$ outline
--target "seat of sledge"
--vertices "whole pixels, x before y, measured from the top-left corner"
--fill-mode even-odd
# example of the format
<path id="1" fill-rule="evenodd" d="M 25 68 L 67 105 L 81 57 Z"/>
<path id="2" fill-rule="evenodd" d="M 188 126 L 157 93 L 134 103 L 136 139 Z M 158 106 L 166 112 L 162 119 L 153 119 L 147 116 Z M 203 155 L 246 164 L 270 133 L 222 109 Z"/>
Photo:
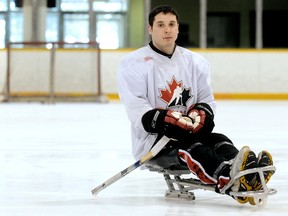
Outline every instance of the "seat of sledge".
<path id="1" fill-rule="evenodd" d="M 215 191 L 215 185 L 206 185 L 201 182 L 195 175 L 191 174 L 191 172 L 186 165 L 180 164 L 177 155 L 177 149 L 170 151 L 164 151 L 164 153 L 160 152 L 157 156 L 146 163 L 145 164 L 149 171 L 156 172 L 162 174 L 166 183 L 168 187 L 165 194 L 165 197 L 174 198 L 178 198 L 188 200 L 195 200 L 195 195 L 193 190 L 198 189 L 203 189 L 213 191 Z"/>
<path id="2" fill-rule="evenodd" d="M 177 156 L 177 150 L 172 150 L 174 151 L 161 153 L 151 160 L 146 163 L 145 164 L 149 171 L 161 173 L 163 176 L 168 187 L 165 194 L 165 197 L 172 198 L 178 198 L 188 200 L 195 200 L 195 196 L 194 191 L 197 189 L 201 189 L 215 192 L 216 185 L 208 185 L 201 182 L 196 176 L 192 174 L 188 167 L 184 165 L 179 163 Z M 232 179 L 227 186 L 229 189 L 234 183 L 234 182 L 242 176 L 252 173 L 258 173 L 261 180 L 262 185 L 262 189 L 256 191 L 236 192 L 230 192 L 229 195 L 236 197 L 253 197 L 256 206 L 263 206 L 266 204 L 268 195 L 272 195 L 277 193 L 277 190 L 275 189 L 268 188 L 266 184 L 263 172 L 268 171 L 275 171 L 276 170 L 275 166 L 265 166 L 267 167 L 255 168 L 246 170 L 241 172 Z M 225 194 L 225 191 L 222 193 Z"/>

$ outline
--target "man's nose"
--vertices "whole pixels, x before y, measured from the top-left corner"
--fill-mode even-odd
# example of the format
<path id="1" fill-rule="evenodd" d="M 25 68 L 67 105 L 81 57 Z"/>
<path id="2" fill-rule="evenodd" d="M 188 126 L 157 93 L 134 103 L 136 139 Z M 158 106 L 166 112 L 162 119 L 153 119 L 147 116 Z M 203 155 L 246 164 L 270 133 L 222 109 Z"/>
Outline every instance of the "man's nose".
<path id="1" fill-rule="evenodd" d="M 169 33 L 171 30 L 171 28 L 170 27 L 166 27 L 165 29 L 165 33 Z"/>

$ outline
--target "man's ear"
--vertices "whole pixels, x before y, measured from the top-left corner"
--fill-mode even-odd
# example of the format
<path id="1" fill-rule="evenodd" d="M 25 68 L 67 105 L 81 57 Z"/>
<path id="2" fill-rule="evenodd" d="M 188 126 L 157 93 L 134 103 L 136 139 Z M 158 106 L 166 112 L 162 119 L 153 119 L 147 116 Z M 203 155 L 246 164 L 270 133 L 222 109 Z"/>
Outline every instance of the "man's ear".
<path id="1" fill-rule="evenodd" d="M 152 31 L 152 26 L 148 25 L 148 31 L 151 36 L 153 29 Z"/>

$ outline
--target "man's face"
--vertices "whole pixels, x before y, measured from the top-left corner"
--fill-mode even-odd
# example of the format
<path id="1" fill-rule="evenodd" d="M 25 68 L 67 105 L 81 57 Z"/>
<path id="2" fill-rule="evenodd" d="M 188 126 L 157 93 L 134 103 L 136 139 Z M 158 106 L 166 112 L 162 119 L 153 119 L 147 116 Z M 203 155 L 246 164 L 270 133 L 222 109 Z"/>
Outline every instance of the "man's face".
<path id="1" fill-rule="evenodd" d="M 178 36 L 179 30 L 179 25 L 177 21 L 176 16 L 170 13 L 164 14 L 165 13 L 160 13 L 155 16 L 153 26 L 149 26 L 149 33 L 152 37 L 153 45 L 160 50 L 168 54 L 172 54 L 170 53 L 174 51 L 175 42 Z"/>

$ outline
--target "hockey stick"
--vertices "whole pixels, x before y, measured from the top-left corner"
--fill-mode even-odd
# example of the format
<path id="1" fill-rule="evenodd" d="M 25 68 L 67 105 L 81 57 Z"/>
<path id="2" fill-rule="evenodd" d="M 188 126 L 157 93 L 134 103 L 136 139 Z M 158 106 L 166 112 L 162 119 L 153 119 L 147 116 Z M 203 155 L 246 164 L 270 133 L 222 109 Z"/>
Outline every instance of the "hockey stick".
<path id="1" fill-rule="evenodd" d="M 92 190 L 91 189 L 92 195 L 95 195 L 107 187 L 120 179 L 134 170 L 139 167 L 143 164 L 150 160 L 160 152 L 170 140 L 168 137 L 164 136 L 151 148 L 151 150 L 139 160 L 133 164 L 115 175 L 104 182 L 103 183 Z"/>

